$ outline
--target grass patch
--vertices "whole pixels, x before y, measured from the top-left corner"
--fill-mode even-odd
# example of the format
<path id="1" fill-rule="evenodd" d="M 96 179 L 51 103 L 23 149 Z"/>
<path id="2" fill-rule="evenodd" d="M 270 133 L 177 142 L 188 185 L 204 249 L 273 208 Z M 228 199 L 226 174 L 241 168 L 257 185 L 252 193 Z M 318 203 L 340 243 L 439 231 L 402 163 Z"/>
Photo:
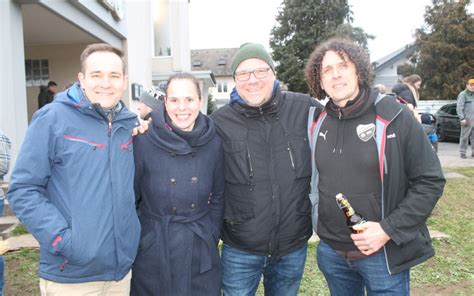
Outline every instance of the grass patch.
<path id="1" fill-rule="evenodd" d="M 428 221 L 430 228 L 448 234 L 450 238 L 432 241 L 436 251 L 436 256 L 426 262 L 412 269 L 412 286 L 418 290 L 422 291 L 429 287 L 443 289 L 443 294 L 468 295 L 474 295 L 474 241 L 472 233 L 474 232 L 473 211 L 474 213 L 474 168 L 460 168 L 453 170 L 456 172 L 466 176 L 466 179 L 449 179 L 445 188 L 443 196 L 439 201 Z M 449 292 L 444 289 L 447 286 L 452 286 L 457 288 Z"/>
<path id="2" fill-rule="evenodd" d="M 11 235 L 14 236 L 18 236 L 22 235 L 27 234 L 29 233 L 25 226 L 23 224 L 19 224 L 15 227 L 16 228 L 12 230 Z"/>
<path id="3" fill-rule="evenodd" d="M 37 274 L 38 266 L 38 260 L 39 254 L 38 250 L 27 249 L 23 249 L 18 251 L 8 253 L 4 255 L 5 263 L 5 280 L 4 295 L 16 295 L 20 296 L 33 295 L 40 295 L 39 288 L 39 282 Z"/>
<path id="4" fill-rule="evenodd" d="M 428 220 L 429 227 L 447 234 L 450 238 L 432 241 L 436 251 L 435 257 L 413 268 L 411 272 L 412 295 L 474 295 L 474 242 L 473 238 L 474 228 L 473 216 L 474 208 L 474 168 L 460 168 L 451 170 L 469 177 L 465 179 L 448 179 L 444 194 Z M 22 250 L 9 253 L 5 255 L 6 267 L 6 278 L 5 295 L 39 295 L 37 272 L 38 260 L 38 250 Z M 326 283 L 322 274 L 318 269 L 315 256 L 317 244 L 309 244 L 305 270 L 299 294 L 304 296 L 323 295 L 329 295 Z M 256 295 L 265 295 L 261 284 Z"/>

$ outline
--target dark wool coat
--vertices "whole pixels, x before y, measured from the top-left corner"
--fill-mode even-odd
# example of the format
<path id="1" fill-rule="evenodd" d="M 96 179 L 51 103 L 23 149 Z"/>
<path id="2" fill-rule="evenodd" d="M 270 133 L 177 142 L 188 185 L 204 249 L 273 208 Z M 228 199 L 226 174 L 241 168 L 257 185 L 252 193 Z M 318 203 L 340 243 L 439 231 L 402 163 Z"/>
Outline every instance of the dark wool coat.
<path id="1" fill-rule="evenodd" d="M 164 120 L 164 108 L 162 104 L 158 109 L 152 112 L 152 124 L 148 132 L 137 137 L 134 141 L 135 163 L 136 167 L 135 186 L 139 216 L 142 227 L 141 238 L 138 255 L 133 267 L 132 289 L 131 294 L 140 296 L 153 295 L 220 295 L 221 279 L 221 264 L 217 246 L 223 217 L 223 197 L 224 185 L 223 162 L 223 150 L 221 142 L 210 119 L 202 114 L 198 116 L 195 128 L 204 126 L 201 133 L 195 135 L 189 142 L 173 131 L 173 127 Z"/>

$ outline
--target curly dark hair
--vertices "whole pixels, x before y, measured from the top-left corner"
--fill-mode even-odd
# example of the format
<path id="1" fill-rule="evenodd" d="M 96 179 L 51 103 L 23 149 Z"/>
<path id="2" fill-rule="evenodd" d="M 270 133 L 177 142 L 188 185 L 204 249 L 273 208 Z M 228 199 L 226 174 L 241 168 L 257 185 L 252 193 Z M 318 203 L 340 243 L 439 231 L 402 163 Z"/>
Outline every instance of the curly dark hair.
<path id="1" fill-rule="evenodd" d="M 306 65 L 305 74 L 307 84 L 312 95 L 319 100 L 323 100 L 327 95 L 321 86 L 321 67 L 323 59 L 327 51 L 334 51 L 345 61 L 349 60 L 355 65 L 358 78 L 359 88 L 369 88 L 373 81 L 373 69 L 368 54 L 365 49 L 361 47 L 351 40 L 339 38 L 331 38 L 316 47 L 313 52 L 312 52 Z"/>

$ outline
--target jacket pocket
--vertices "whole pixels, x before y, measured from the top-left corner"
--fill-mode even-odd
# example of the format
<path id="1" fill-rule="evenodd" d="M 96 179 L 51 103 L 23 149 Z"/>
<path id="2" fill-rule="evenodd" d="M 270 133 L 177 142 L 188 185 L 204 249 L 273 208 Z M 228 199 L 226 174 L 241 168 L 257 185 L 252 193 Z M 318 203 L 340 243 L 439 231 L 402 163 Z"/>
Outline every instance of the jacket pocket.
<path id="1" fill-rule="evenodd" d="M 252 173 L 250 165 L 251 165 L 251 161 L 250 156 L 248 152 L 247 146 L 245 141 L 237 141 L 234 140 L 230 141 L 223 141 L 223 145 L 225 156 L 225 160 L 224 173 L 226 182 L 232 184 L 243 184 L 250 185 L 250 178 Z"/>
<path id="2" fill-rule="evenodd" d="M 91 250 L 87 248 L 84 244 L 88 241 L 87 238 L 82 235 L 77 228 L 73 226 L 71 229 L 71 235 L 69 239 L 65 244 L 65 248 L 64 248 L 62 253 L 66 260 L 64 263 L 79 266 L 85 265 L 91 261 L 92 257 Z"/>
<path id="3" fill-rule="evenodd" d="M 305 178 L 311 176 L 311 153 L 307 136 L 306 127 L 301 129 L 297 130 L 288 135 L 289 146 L 288 155 L 293 168 L 295 172 L 296 178 Z"/>
<path id="4" fill-rule="evenodd" d="M 141 255 L 145 254 L 148 251 L 155 241 L 155 229 L 153 221 L 148 219 L 141 219 L 142 224 L 141 227 L 141 233 L 138 250 L 138 254 Z"/>
<path id="5" fill-rule="evenodd" d="M 333 223 L 337 223 L 338 226 L 345 225 L 346 221 L 345 216 L 338 206 L 335 198 L 335 194 L 331 193 L 320 193 L 318 208 L 318 214 L 320 222 L 328 227 Z M 352 195 L 347 194 L 346 196 L 354 211 L 364 217 L 368 221 L 379 222 L 381 219 L 381 213 L 376 201 L 376 195 L 372 193 Z"/>
<path id="6" fill-rule="evenodd" d="M 229 227 L 229 223 L 232 225 L 237 225 L 241 224 L 250 219 L 254 218 L 254 214 L 255 202 L 252 198 L 251 192 L 249 190 L 248 186 L 236 185 L 229 184 L 226 188 L 225 211 L 225 219 Z"/>
<path id="7" fill-rule="evenodd" d="M 347 196 L 348 199 L 354 209 L 355 212 L 361 215 L 368 221 L 373 221 L 377 222 L 381 220 L 381 213 L 380 202 L 376 199 L 380 200 L 380 196 L 377 196 L 373 193 L 365 193 L 367 194 L 362 194 Z"/>

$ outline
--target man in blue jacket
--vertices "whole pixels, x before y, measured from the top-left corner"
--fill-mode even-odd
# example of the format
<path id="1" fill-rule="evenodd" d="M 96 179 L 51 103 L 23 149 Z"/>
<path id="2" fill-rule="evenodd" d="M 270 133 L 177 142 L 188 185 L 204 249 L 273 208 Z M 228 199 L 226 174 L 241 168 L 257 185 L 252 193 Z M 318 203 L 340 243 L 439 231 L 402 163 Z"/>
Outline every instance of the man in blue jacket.
<path id="1" fill-rule="evenodd" d="M 126 108 L 120 99 L 127 86 L 127 79 L 122 51 L 107 44 L 91 44 L 81 54 L 81 72 L 77 75 L 80 81 L 58 95 L 53 102 L 36 112 L 27 133 L 10 180 L 9 200 L 16 215 L 40 243 L 39 275 L 41 295 L 83 295 L 87 294 L 108 295 L 129 295 L 132 264 L 136 255 L 140 233 L 140 226 L 135 209 L 133 185 L 134 167 L 131 131 L 138 123 L 137 116 Z"/>

